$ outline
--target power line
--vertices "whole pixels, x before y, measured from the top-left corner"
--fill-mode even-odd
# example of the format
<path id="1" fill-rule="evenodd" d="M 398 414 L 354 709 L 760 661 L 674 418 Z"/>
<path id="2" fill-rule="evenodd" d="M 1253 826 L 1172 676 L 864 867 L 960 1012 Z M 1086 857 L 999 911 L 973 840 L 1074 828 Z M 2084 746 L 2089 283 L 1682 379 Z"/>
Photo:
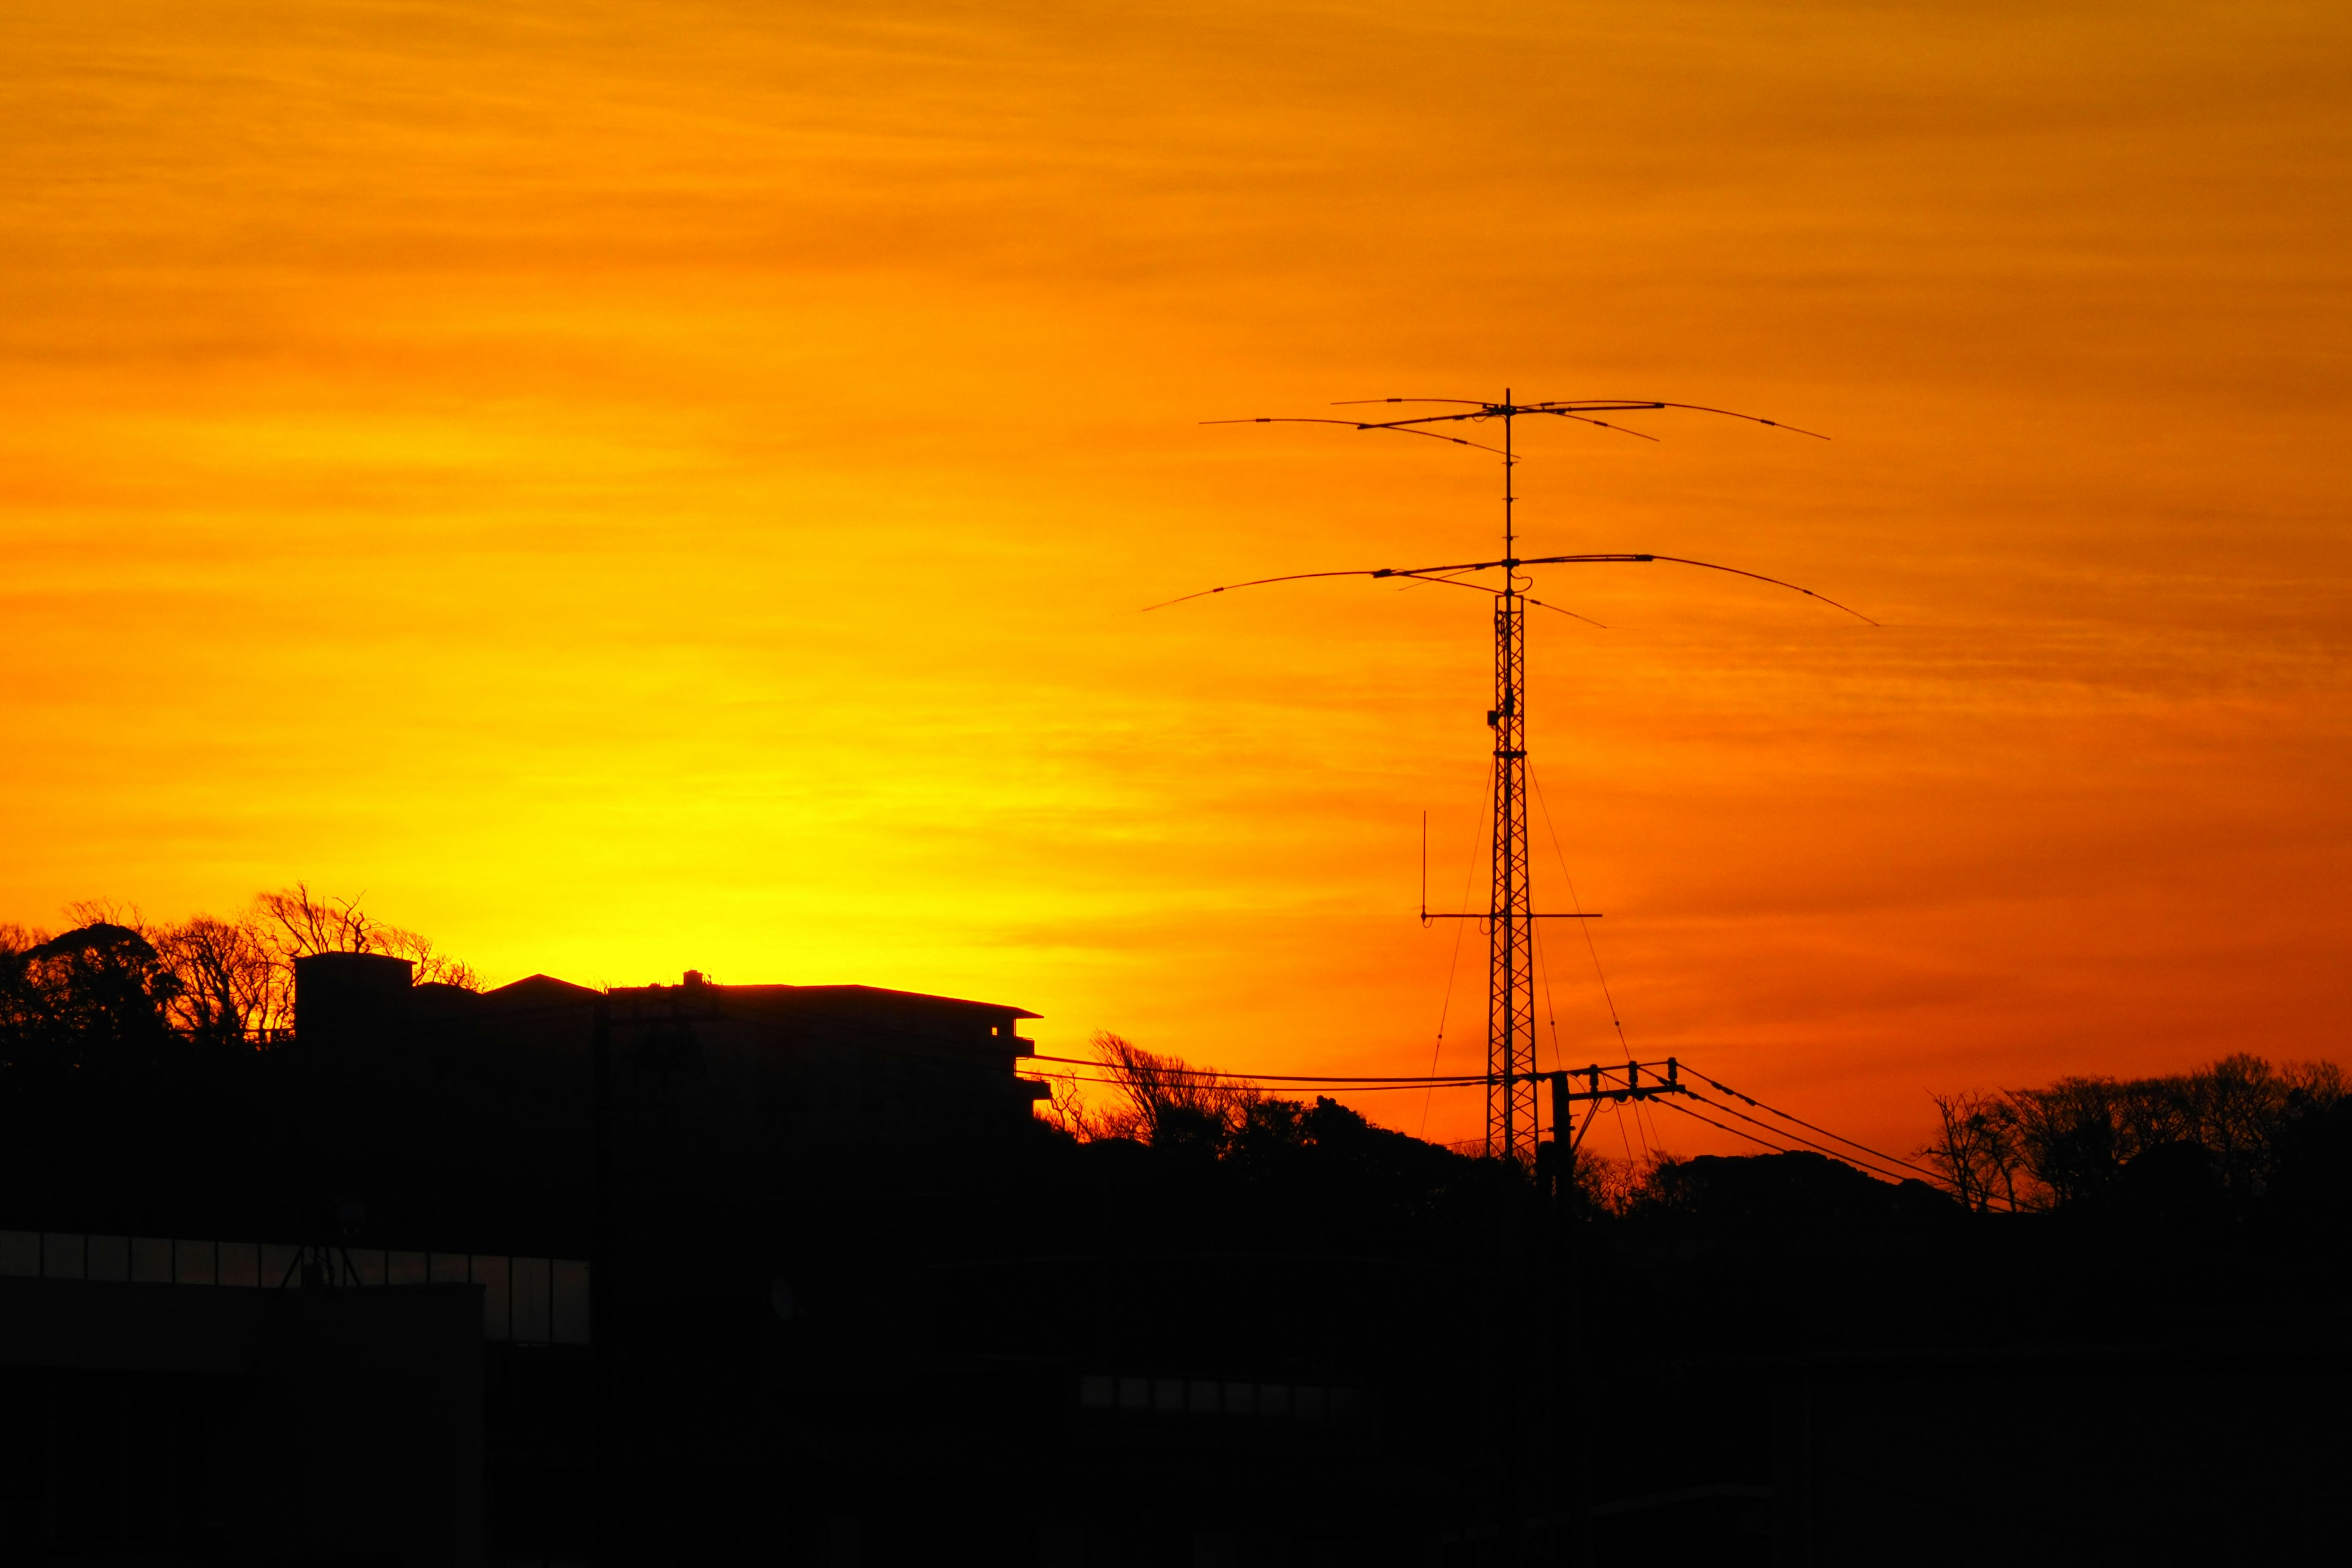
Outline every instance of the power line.
<path id="1" fill-rule="evenodd" d="M 1435 1089 L 1485 1089 L 1488 1081 L 1483 1078 L 1467 1078 L 1450 1080 L 1412 1079 L 1400 1081 L 1327 1080 L 1307 1080 L 1285 1084 L 1291 1090 L 1337 1089 L 1349 1094 L 1394 1091 L 1432 1090 Z M 1093 1077 L 1073 1073 L 1055 1073 L 1049 1076 L 1061 1080 L 1110 1087 L 1125 1087 L 1132 1080 L 1109 1077 Z M 1228 1087 L 1242 1089 L 1253 1087 L 1253 1080 L 1231 1079 Z M 1198 1089 L 1221 1087 L 1213 1083 L 1191 1083 L 1188 1087 Z"/>
<path id="2" fill-rule="evenodd" d="M 1693 1074 L 1716 1089 L 1798 1125 L 1888 1162 L 1925 1175 L 1937 1175 L 1930 1169 L 1895 1156 L 1889 1155 L 1757 1100 L 1693 1068 Z"/>
<path id="3" fill-rule="evenodd" d="M 1528 1080 L 1591 1076 L 1593 1101 L 1607 1098 L 1629 1161 L 1634 1159 L 1631 1137 L 1638 1132 L 1645 1152 L 1663 1148 L 1663 1141 L 1644 1120 L 1645 1102 L 1656 1098 L 1684 1115 L 1779 1153 L 1794 1152 L 1793 1145 L 1822 1153 L 1877 1178 L 1899 1182 L 1919 1176 L 1948 1188 L 1949 1179 L 1928 1167 L 1892 1156 L 1736 1091 L 1674 1058 L 1656 1063 L 1628 1062 L 1623 1068 L 1593 1067 L 1526 1075 Z M 1161 1077 L 1199 1087 L 1277 1085 L 1296 1090 L 1324 1089 L 1350 1093 L 1421 1089 L 1426 1098 L 1437 1089 L 1494 1088 L 1492 1078 L 1460 1074 L 1376 1076 L 1225 1072 L 1175 1064 L 1157 1070 Z M 1675 1076 L 1681 1070 L 1727 1095 L 1858 1152 L 1854 1153 L 1778 1128 L 1697 1092 Z M 1678 1100 L 1685 1098 L 1772 1135 L 1767 1138 L 1690 1110 Z M 1640 1068 L 1667 1067 L 1668 1080 L 1653 1088 L 1634 1088 Z M 1025 1059 L 1100 1070 L 1108 1064 L 1088 1059 L 1038 1056 Z M 1075 1081 L 1116 1088 L 1130 1081 L 1122 1078 L 1065 1073 L 1057 1076 Z M 1598 1074 L 1622 1070 L 1627 1083 L 1622 1089 L 1602 1090 Z M 1624 1125 L 1629 1100 L 1634 1117 L 1632 1130 Z"/>
<path id="4" fill-rule="evenodd" d="M 1871 1167 L 1865 1162 L 1793 1133 L 1778 1133 L 1781 1137 L 1844 1163 L 1869 1170 L 1874 1174 L 1892 1177 L 1898 1181 L 1906 1179 L 1889 1170 Z M 1719 1104 L 1685 1087 L 1683 1092 L 1692 1099 L 1713 1109 L 1759 1127 L 1768 1125 L 1732 1108 Z"/>
<path id="5" fill-rule="evenodd" d="M 1486 1076 L 1467 1073 L 1420 1075 L 1260 1074 L 1175 1067 L 1128 1073 L 1115 1064 L 1096 1059 L 1034 1055 L 1014 1058 L 1016 1065 L 1033 1062 L 1080 1068 L 1111 1075 L 1104 1080 L 1122 1082 L 1157 1079 L 1204 1088 L 1223 1085 L 1240 1087 L 1260 1084 L 1322 1085 L 1341 1084 L 1409 1088 L 1433 1086 L 1446 1087 L 1461 1083 L 1484 1084 Z"/>
<path id="6" fill-rule="evenodd" d="M 1778 1153 L 1792 1152 L 1790 1149 L 1756 1135 L 1715 1121 L 1677 1103 L 1670 1101 L 1670 1107 L 1679 1113 L 1769 1149 Z"/>
<path id="7" fill-rule="evenodd" d="M 1466 921 L 1454 923 L 1455 940 L 1453 944 L 1435 1039 L 1433 1046 L 1431 1073 L 1436 1072 L 1443 1047 L 1446 1022 L 1450 1012 L 1451 993 L 1454 984 Z M 1424 810 L 1423 824 L 1423 908 L 1426 912 L 1427 854 L 1427 814 Z M 1460 903 L 1466 905 L 1469 889 L 1478 863 L 1475 855 L 1467 860 Z M 1425 1096 L 1419 1131 L 1425 1133 L 1431 1099 Z M 1482 800 L 1491 786 L 1491 762 L 1488 777 L 1481 791 Z"/>
<path id="8" fill-rule="evenodd" d="M 1541 979 L 1547 1019 L 1550 1032 L 1555 1069 L 1563 1068 L 1565 1060 L 1559 1046 L 1556 1004 L 1544 951 L 1538 931 L 1535 934 L 1532 945 L 1537 969 Z"/>
<path id="9" fill-rule="evenodd" d="M 1624 1150 L 1629 1166 L 1637 1164 L 1638 1161 L 1633 1153 L 1632 1137 L 1627 1131 L 1625 1108 L 1622 1103 L 1612 1104 L 1612 1121 L 1620 1133 L 1622 1145 Z M 1649 1143 L 1645 1133 L 1643 1140 L 1644 1154 L 1648 1152 Z M 1638 1118 L 1634 1123 L 1634 1131 L 1641 1131 Z"/>
<path id="10" fill-rule="evenodd" d="M 1549 810 L 1548 800 L 1541 789 L 1538 777 L 1531 766 L 1529 777 L 1562 871 L 1564 884 L 1568 887 L 1572 910 L 1581 912 L 1580 900 L 1576 892 L 1554 818 Z M 1583 923 L 1581 928 L 1600 986 L 1610 1012 L 1612 1025 L 1620 1040 L 1621 1047 L 1630 1050 L 1622 1022 L 1622 1017 L 1597 952 L 1597 946 L 1591 923 Z"/>
<path id="11" fill-rule="evenodd" d="M 1477 1074 L 1396 1075 L 1359 1076 L 1293 1073 L 1273 1073 L 1223 1069 L 1174 1063 L 1153 1068 L 1156 1075 L 1179 1078 L 1244 1082 L 1380 1083 L 1415 1085 L 1427 1083 L 1487 1082 L 1490 1075 Z M 1109 1065 L 1097 1058 L 1075 1058 L 1038 1054 L 1016 1059 L 1101 1068 Z M 1644 1068 L 1666 1068 L 1674 1063 L 1668 1058 L 1623 1064 L 1596 1064 L 1597 1070 L 1614 1071 L 1623 1065 Z M 1519 1075 L 1523 1081 L 1545 1080 L 1555 1075 L 1550 1071 Z M 1575 1076 L 1584 1076 L 1595 1068 L 1568 1069 Z"/>

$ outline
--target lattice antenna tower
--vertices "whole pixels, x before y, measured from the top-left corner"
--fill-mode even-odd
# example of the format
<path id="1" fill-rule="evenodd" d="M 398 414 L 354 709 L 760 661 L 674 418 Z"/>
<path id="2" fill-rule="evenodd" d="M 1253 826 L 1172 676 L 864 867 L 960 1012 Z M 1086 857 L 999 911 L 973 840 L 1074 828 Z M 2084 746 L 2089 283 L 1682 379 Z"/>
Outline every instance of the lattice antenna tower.
<path id="1" fill-rule="evenodd" d="M 1524 416 L 1559 417 L 1648 440 L 1657 438 L 1600 416 L 1631 412 L 1680 410 L 1735 418 L 1820 439 L 1818 433 L 1727 409 L 1648 399 L 1570 399 L 1518 403 L 1507 389 L 1502 400 L 1389 397 L 1334 405 L 1410 405 L 1441 407 L 1444 411 L 1380 421 L 1315 416 L 1211 421 L 1207 424 L 1311 423 L 1424 437 L 1496 454 L 1503 472 L 1502 555 L 1494 559 L 1407 568 L 1355 569 L 1293 574 L 1212 587 L 1150 608 L 1247 587 L 1328 577 L 1409 578 L 1471 589 L 1493 596 L 1494 700 L 1486 720 L 1493 731 L 1493 782 L 1490 806 L 1490 896 L 1486 910 L 1457 914 L 1423 912 L 1423 919 L 1472 919 L 1483 924 L 1489 941 L 1486 1152 L 1532 1168 L 1538 1141 L 1536 1034 L 1535 921 L 1597 916 L 1537 910 L 1530 879 L 1526 692 L 1526 612 L 1529 605 L 1574 614 L 1529 596 L 1525 567 L 1549 565 L 1663 563 L 1736 574 L 1804 595 L 1871 625 L 1870 617 L 1811 590 L 1741 568 L 1652 553 L 1588 553 L 1522 558 L 1517 552 L 1514 420 Z M 1500 447 L 1455 436 L 1432 426 L 1500 421 Z M 1486 572 L 1500 572 L 1499 587 L 1467 579 Z"/>

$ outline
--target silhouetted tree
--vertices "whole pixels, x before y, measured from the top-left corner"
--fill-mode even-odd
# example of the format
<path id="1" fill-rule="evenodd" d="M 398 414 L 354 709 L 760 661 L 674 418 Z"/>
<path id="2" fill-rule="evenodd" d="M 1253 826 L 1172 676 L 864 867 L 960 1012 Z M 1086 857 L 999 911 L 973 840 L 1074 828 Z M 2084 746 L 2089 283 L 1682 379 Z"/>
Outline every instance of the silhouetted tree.
<path id="1" fill-rule="evenodd" d="M 291 888 L 257 896 L 250 921 L 257 939 L 265 945 L 289 986 L 293 959 L 320 952 L 368 952 L 407 959 L 414 964 L 416 982 L 457 984 L 467 989 L 479 989 L 479 979 L 470 966 L 437 952 L 430 940 L 414 931 L 378 921 L 362 910 L 358 900 L 317 896 L 299 881 Z"/>
<path id="2" fill-rule="evenodd" d="M 1942 1173 L 1961 1203 L 1978 1212 L 1985 1212 L 1996 1199 L 2011 1210 L 2018 1206 L 2017 1177 L 2024 1163 L 2015 1109 L 2004 1096 L 1971 1093 L 1930 1095 L 1938 1113 L 1939 1128 L 1936 1141 L 1917 1152 Z"/>
<path id="3" fill-rule="evenodd" d="M 199 915 L 179 924 L 151 928 L 146 932 L 175 982 L 166 1010 L 170 1024 L 192 1040 L 228 1047 L 243 1047 L 290 1024 L 289 987 L 280 984 L 270 954 L 249 924 Z"/>
<path id="4" fill-rule="evenodd" d="M 2242 1052 L 2189 1073 L 2131 1079 L 2074 1076 L 2040 1089 L 1935 1096 L 1941 1123 L 1937 1140 L 1924 1152 L 1971 1206 L 1982 1209 L 1996 1192 L 2014 1206 L 2064 1209 L 2107 1201 L 2142 1161 L 2151 1163 L 2132 1183 L 2139 1206 L 2152 1191 L 2188 1192 L 2196 1172 L 2209 1172 L 2221 1192 L 2240 1207 L 2260 1198 L 2273 1184 L 2292 1127 L 2347 1100 L 2344 1074 L 2332 1063 L 2300 1063 L 2278 1067 Z"/>
<path id="5" fill-rule="evenodd" d="M 472 969 L 436 952 L 429 939 L 375 921 L 354 901 L 320 898 L 299 884 L 257 897 L 246 912 L 231 921 L 201 914 L 177 923 L 149 921 L 133 906 L 110 900 L 83 900 L 66 907 L 75 929 L 58 938 L 21 926 L 0 926 L 0 1028 L 11 1063 L 122 1061 L 161 1051 L 167 1038 L 199 1047 L 235 1049 L 266 1044 L 291 1024 L 295 959 L 320 952 L 364 952 L 403 957 L 414 963 L 417 980 L 479 988 Z"/>
<path id="6" fill-rule="evenodd" d="M 429 940 L 413 931 L 377 921 L 355 901 L 320 897 L 299 882 L 289 889 L 259 894 L 244 915 L 231 921 L 201 915 L 181 924 L 142 928 L 180 981 L 171 1021 L 194 1037 L 265 1043 L 293 1022 L 294 961 L 319 952 L 371 952 L 409 959 L 419 983 L 436 982 L 479 989 L 478 978 L 469 967 L 437 952 Z"/>
<path id="7" fill-rule="evenodd" d="M 2288 1128 L 2308 1105 L 2324 1108 L 2346 1098 L 2342 1071 L 2328 1062 L 2288 1064 L 2275 1070 L 2260 1058 L 2242 1053 L 2228 1057 L 2180 1081 L 2178 1089 L 2186 1136 L 2210 1152 L 2221 1185 L 2241 1201 L 2266 1192 L 2274 1176 Z"/>
<path id="8" fill-rule="evenodd" d="M 100 921 L 50 937 L 16 928 L 9 939 L 23 943 L 0 953 L 0 1059 L 11 1068 L 34 1070 L 106 1069 L 149 1065 L 174 1040 L 164 1014 L 177 984 L 152 944 L 134 929 Z"/>
<path id="9" fill-rule="evenodd" d="M 1086 1138 L 1123 1137 L 1155 1145 L 1171 1144 L 1222 1152 L 1227 1142 L 1247 1125 L 1251 1108 L 1265 1099 L 1255 1088 L 1205 1068 L 1193 1068 L 1178 1058 L 1148 1051 L 1110 1031 L 1097 1031 L 1089 1042 L 1112 1094 L 1111 1104 L 1091 1112 L 1082 1112 L 1074 1131 Z"/>

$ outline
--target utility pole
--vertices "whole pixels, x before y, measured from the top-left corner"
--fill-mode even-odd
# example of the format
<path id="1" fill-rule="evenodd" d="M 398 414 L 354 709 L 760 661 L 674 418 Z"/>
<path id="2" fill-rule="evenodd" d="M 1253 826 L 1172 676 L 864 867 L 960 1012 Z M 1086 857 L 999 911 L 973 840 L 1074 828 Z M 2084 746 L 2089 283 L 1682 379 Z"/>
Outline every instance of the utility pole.
<path id="1" fill-rule="evenodd" d="M 1592 1066 L 1577 1072 L 1546 1073 L 1551 1104 L 1552 1140 L 1544 1149 L 1547 1179 L 1538 1185 L 1532 1228 L 1540 1237 L 1530 1273 L 1538 1301 L 1536 1332 L 1521 1351 L 1531 1359 L 1549 1441 L 1533 1446 L 1549 1458 L 1558 1488 L 1551 1503 L 1562 1534 L 1552 1560 L 1565 1568 L 1584 1568 L 1591 1561 L 1590 1517 L 1591 1470 L 1580 1414 L 1579 1390 L 1571 1393 L 1572 1348 L 1588 1342 L 1582 1270 L 1576 1254 L 1580 1244 L 1576 1160 L 1583 1132 L 1577 1128 L 1574 1107 L 1579 1102 L 1636 1101 L 1681 1091 L 1676 1062 L 1627 1063 L 1621 1068 Z M 1651 1083 L 1640 1081 L 1644 1064 L 1654 1070 Z M 1580 1078 L 1588 1085 L 1580 1091 L 1574 1087 Z M 1615 1081 L 1602 1089 L 1604 1075 Z"/>
<path id="2" fill-rule="evenodd" d="M 1559 609 L 1529 595 L 1524 568 L 1545 565 L 1664 563 L 1730 574 L 1804 594 L 1868 623 L 1870 618 L 1794 584 L 1714 563 L 1645 553 L 1593 553 L 1519 557 L 1515 515 L 1516 418 L 1535 416 L 1559 417 L 1652 441 L 1656 438 L 1597 416 L 1633 411 L 1685 410 L 1727 416 L 1819 438 L 1818 434 L 1725 409 L 1655 400 L 1590 399 L 1517 403 L 1507 388 L 1502 400 L 1390 397 L 1360 402 L 1451 405 L 1447 412 L 1375 421 L 1311 416 L 1208 421 L 1212 424 L 1316 423 L 1423 437 L 1496 453 L 1503 466 L 1503 552 L 1498 558 L 1425 566 L 1302 573 L 1223 585 L 1165 602 L 1169 605 L 1244 587 L 1324 577 L 1407 578 L 1486 593 L 1493 597 L 1494 700 L 1486 720 L 1493 731 L 1493 792 L 1490 805 L 1490 896 L 1485 911 L 1433 912 L 1423 908 L 1423 920 L 1467 919 L 1483 922 L 1489 937 L 1486 1153 L 1533 1173 L 1538 1142 L 1536 1038 L 1534 921 L 1599 918 L 1597 914 L 1543 912 L 1534 909 L 1529 866 L 1526 711 L 1526 610 L 1530 606 Z M 1430 428 L 1461 422 L 1500 422 L 1500 447 Z M 1500 571 L 1500 587 L 1465 580 L 1475 574 Z"/>

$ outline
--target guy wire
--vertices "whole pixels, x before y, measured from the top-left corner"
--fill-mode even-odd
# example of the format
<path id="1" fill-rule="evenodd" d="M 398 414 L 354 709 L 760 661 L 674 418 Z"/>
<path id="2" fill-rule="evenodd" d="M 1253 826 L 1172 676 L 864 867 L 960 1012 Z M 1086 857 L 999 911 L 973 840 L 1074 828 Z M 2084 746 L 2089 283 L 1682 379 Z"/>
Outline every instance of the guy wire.
<path id="1" fill-rule="evenodd" d="M 1565 1060 L 1559 1043 L 1556 1003 L 1550 983 L 1539 922 L 1531 922 L 1529 936 L 1536 969 L 1543 986 L 1547 1016 L 1550 1029 L 1553 1050 L 1553 1069 L 1564 1068 Z"/>
<path id="2" fill-rule="evenodd" d="M 1530 762 L 1528 775 L 1563 874 L 1564 882 L 1570 895 L 1571 909 L 1580 913 L 1581 909 L 1565 858 L 1561 843 L 1538 774 Z M 1591 922 L 1579 921 L 1611 1017 L 1612 1024 L 1630 1058 L 1631 1052 L 1622 1023 L 1622 1018 L 1598 954 Z"/>
<path id="3" fill-rule="evenodd" d="M 1435 1076 L 1442 1049 L 1445 1025 L 1450 1009 L 1450 998 L 1456 973 L 1464 931 L 1469 921 L 1455 921 L 1455 933 L 1433 1053 L 1430 1074 Z M 1460 902 L 1466 903 L 1472 880 L 1477 868 L 1477 858 L 1474 855 L 1468 861 Z M 1433 1084 L 1425 1096 L 1417 1136 L 1425 1136 L 1426 1123 L 1433 1095 Z M 1495 764 L 1491 758 L 1481 794 L 1481 802 L 1491 797 Z M 1424 822 L 1424 856 L 1426 842 Z"/>

